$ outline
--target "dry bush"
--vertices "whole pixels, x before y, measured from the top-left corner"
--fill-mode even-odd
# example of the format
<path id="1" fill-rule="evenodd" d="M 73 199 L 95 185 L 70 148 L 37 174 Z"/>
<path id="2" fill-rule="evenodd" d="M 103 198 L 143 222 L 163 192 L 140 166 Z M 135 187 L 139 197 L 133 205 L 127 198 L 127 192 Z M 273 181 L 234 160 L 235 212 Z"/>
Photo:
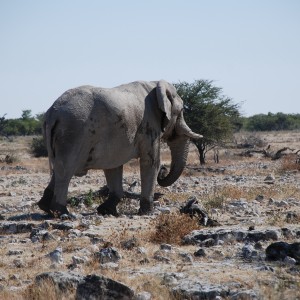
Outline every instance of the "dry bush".
<path id="1" fill-rule="evenodd" d="M 213 209 L 220 209 L 224 208 L 225 202 L 225 197 L 221 195 L 215 195 L 217 196 L 207 198 L 203 201 L 203 205 L 206 211 L 210 212 L 212 208 Z"/>
<path id="2" fill-rule="evenodd" d="M 287 155 L 282 158 L 281 164 L 279 170 L 279 172 L 293 171 L 295 170 L 300 171 L 300 163 L 298 162 L 297 161 L 297 157 L 293 154 L 289 155 Z"/>
<path id="3" fill-rule="evenodd" d="M 196 219 L 193 219 L 189 216 L 184 214 L 174 213 L 169 214 L 162 214 L 157 217 L 153 222 L 152 226 L 155 227 L 155 231 L 150 235 L 150 241 L 157 243 L 166 243 L 175 244 L 179 245 L 182 244 L 182 238 L 188 234 L 192 231 L 200 228 L 200 227 Z"/>

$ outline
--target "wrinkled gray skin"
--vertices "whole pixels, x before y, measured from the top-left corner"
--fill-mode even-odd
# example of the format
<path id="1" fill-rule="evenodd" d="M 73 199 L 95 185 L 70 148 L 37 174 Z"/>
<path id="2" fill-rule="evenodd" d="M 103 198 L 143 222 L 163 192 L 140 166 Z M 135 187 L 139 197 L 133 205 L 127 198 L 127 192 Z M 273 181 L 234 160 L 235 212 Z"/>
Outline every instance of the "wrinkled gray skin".
<path id="1" fill-rule="evenodd" d="M 108 89 L 89 86 L 84 86 L 69 90 L 56 100 L 45 114 L 44 131 L 52 174 L 51 180 L 38 204 L 41 209 L 53 215 L 68 213 L 66 206 L 67 200 L 68 185 L 73 175 L 80 176 L 85 175 L 89 169 L 103 169 L 106 177 L 109 194 L 108 199 L 97 208 L 99 214 L 110 214 L 117 215 L 116 207 L 123 195 L 122 181 L 123 165 L 131 159 L 140 158 L 141 189 L 140 214 L 150 213 L 153 209 L 153 198 L 156 179 L 160 185 L 165 187 L 174 183 L 182 173 L 186 162 L 190 138 L 200 138 L 201 136 L 192 132 L 185 122 L 183 116 L 183 102 L 172 85 L 162 80 L 158 82 L 148 82 L 138 81 Z M 170 172 L 163 168 L 159 172 L 160 162 L 160 144 L 161 138 L 165 139 L 171 150 L 172 161 Z"/>

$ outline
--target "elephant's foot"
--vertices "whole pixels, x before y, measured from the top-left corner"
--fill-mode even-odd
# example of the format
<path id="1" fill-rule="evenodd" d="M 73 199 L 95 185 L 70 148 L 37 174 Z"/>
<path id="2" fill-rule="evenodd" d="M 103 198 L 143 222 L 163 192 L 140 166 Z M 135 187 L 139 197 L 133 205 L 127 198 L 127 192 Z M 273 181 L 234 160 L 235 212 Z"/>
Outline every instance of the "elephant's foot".
<path id="1" fill-rule="evenodd" d="M 117 204 L 119 203 L 120 199 L 117 197 L 113 195 L 110 195 L 108 199 L 97 208 L 97 210 L 98 214 L 103 215 L 112 215 L 117 217 L 118 216 L 117 209 Z"/>
<path id="2" fill-rule="evenodd" d="M 51 204 L 50 211 L 51 215 L 53 215 L 55 217 L 59 217 L 64 214 L 69 214 L 69 212 L 66 206 L 64 205 L 62 205 L 58 203 L 53 203 L 55 204 Z"/>
<path id="3" fill-rule="evenodd" d="M 50 205 L 54 194 L 53 195 L 53 191 L 48 188 L 46 188 L 44 192 L 43 197 L 41 199 L 37 204 L 40 209 L 49 214 L 52 214 L 50 209 Z"/>
<path id="4" fill-rule="evenodd" d="M 152 213 L 153 213 L 154 210 L 153 199 L 149 199 L 141 198 L 140 203 L 139 215 L 148 215 Z"/>

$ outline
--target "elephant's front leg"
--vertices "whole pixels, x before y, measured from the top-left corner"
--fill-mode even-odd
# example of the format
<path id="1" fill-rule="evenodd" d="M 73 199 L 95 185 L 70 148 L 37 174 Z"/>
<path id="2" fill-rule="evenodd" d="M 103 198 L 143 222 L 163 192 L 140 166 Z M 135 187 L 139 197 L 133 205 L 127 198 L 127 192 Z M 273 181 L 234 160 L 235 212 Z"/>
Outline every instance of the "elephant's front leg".
<path id="1" fill-rule="evenodd" d="M 121 199 L 123 195 L 122 179 L 123 177 L 123 166 L 122 166 L 112 169 L 108 169 L 104 170 L 108 188 L 109 188 L 109 195 L 108 199 L 97 208 L 98 213 L 103 215 L 110 214 L 116 216 L 118 216 L 117 210 L 117 206 Z"/>
<path id="2" fill-rule="evenodd" d="M 156 182 L 159 167 L 160 163 L 159 150 L 159 143 L 156 147 L 148 149 L 148 151 L 141 156 L 140 162 L 141 184 L 141 192 L 140 207 L 139 214 L 143 215 L 144 214 L 148 214 L 153 212 L 154 206 L 153 202 L 154 194 L 154 190 Z"/>

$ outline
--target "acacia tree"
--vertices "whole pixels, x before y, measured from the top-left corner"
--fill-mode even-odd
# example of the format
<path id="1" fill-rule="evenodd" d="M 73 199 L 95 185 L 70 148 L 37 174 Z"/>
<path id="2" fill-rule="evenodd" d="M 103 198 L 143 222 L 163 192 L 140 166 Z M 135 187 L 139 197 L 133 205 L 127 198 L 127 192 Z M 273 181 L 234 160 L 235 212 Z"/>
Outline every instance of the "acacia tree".
<path id="1" fill-rule="evenodd" d="M 241 128 L 242 124 L 240 117 L 239 104 L 232 103 L 232 99 L 222 94 L 222 88 L 213 85 L 213 81 L 205 80 L 196 80 L 192 83 L 182 82 L 174 84 L 178 93 L 184 102 L 185 119 L 190 128 L 194 131 L 203 135 L 203 138 L 199 140 L 192 140 L 199 152 L 200 164 L 205 164 L 205 153 L 218 145 L 223 144 L 231 138 L 234 131 Z"/>

